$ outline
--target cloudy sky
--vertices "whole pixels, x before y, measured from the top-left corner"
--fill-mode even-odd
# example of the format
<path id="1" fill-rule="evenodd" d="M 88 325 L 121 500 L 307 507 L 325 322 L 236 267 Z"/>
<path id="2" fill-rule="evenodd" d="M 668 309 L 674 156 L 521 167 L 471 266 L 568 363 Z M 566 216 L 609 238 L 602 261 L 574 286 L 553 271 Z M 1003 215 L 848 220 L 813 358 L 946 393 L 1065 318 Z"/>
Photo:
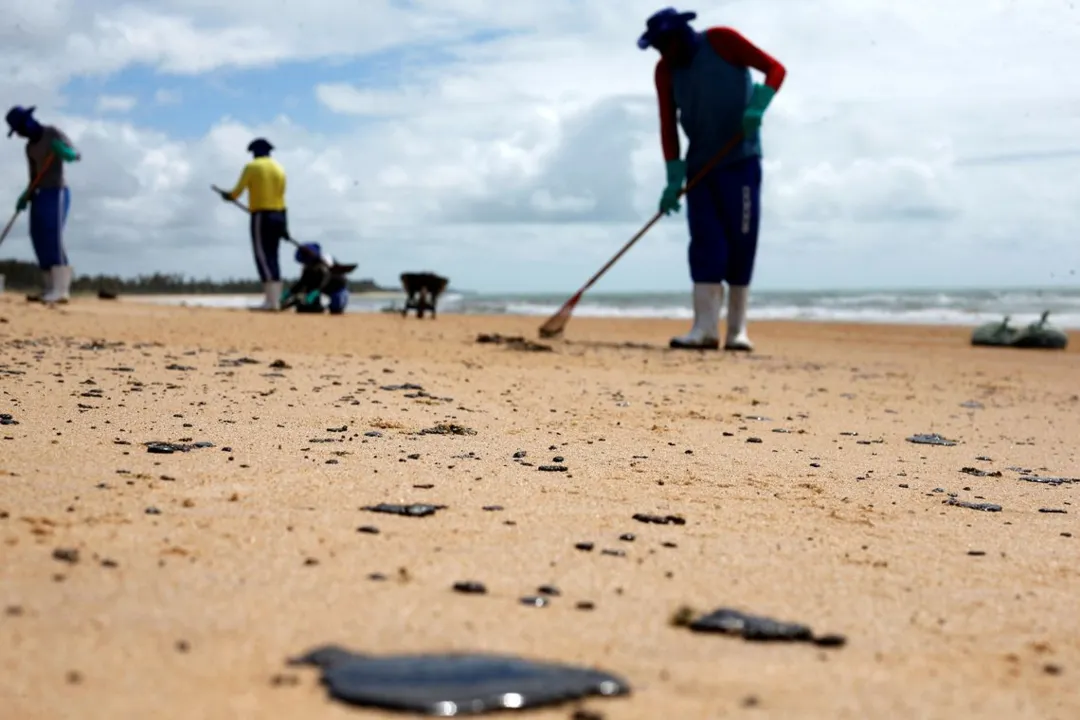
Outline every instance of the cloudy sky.
<path id="1" fill-rule="evenodd" d="M 209 184 L 231 186 L 248 158 L 245 147 L 257 134 L 269 137 L 288 173 L 292 233 L 362 267 L 357 274 L 391 284 L 402 271 L 434 270 L 451 277 L 454 287 L 486 291 L 574 291 L 653 215 L 664 180 L 652 76 L 656 56 L 634 45 L 657 2 L 613 0 L 161 0 L 0 0 L 1 92 L 6 104 L 37 104 L 39 120 L 59 125 L 74 140 L 85 159 L 67 171 L 74 198 L 66 242 L 77 272 L 172 272 L 217 278 L 255 276 L 244 214 L 212 195 Z M 756 285 L 761 288 L 834 288 L 1080 284 L 1080 86 L 1071 75 L 1080 39 L 1080 12 L 1071 0 L 720 0 L 686 8 L 699 12 L 698 26 L 731 25 L 786 64 L 789 78 L 765 118 L 765 207 Z M 678 290 L 687 287 L 685 214 L 664 219 L 597 285 L 596 290 Z M 14 202 L 27 180 L 21 140 L 0 143 L 0 197 Z M 0 250 L 0 257 L 31 259 L 25 215 Z"/>

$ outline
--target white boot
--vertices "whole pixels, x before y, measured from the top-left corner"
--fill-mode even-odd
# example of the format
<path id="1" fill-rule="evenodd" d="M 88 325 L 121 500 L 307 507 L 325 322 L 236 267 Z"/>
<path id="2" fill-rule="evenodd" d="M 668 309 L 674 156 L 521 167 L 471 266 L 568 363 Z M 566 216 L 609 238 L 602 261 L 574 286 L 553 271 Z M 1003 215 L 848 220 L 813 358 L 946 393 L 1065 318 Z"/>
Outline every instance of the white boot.
<path id="1" fill-rule="evenodd" d="M 694 321 L 691 331 L 685 335 L 671 339 L 669 347 L 675 349 L 719 349 L 719 317 L 724 295 L 724 284 L 696 283 L 693 289 L 693 299 Z"/>
<path id="2" fill-rule="evenodd" d="M 268 281 L 263 283 L 264 293 L 264 299 L 262 304 L 250 309 L 258 311 L 280 311 L 280 298 L 283 286 L 283 282 L 279 281 Z"/>
<path id="3" fill-rule="evenodd" d="M 42 271 L 41 276 L 42 289 L 40 293 L 28 293 L 25 299 L 30 302 L 41 302 L 43 297 L 51 292 L 53 286 L 52 277 L 52 273 L 49 271 Z"/>
<path id="4" fill-rule="evenodd" d="M 726 350 L 744 351 L 748 352 L 753 350 L 753 345 L 748 336 L 746 328 L 749 291 L 749 286 L 730 286 L 729 291 L 729 301 L 727 315 L 727 328 L 725 346 Z"/>
<path id="5" fill-rule="evenodd" d="M 50 268 L 50 282 L 47 290 L 42 296 L 42 302 L 47 304 L 62 303 L 67 303 L 70 297 L 70 287 L 72 279 L 72 267 L 65 265 L 58 265 Z"/>

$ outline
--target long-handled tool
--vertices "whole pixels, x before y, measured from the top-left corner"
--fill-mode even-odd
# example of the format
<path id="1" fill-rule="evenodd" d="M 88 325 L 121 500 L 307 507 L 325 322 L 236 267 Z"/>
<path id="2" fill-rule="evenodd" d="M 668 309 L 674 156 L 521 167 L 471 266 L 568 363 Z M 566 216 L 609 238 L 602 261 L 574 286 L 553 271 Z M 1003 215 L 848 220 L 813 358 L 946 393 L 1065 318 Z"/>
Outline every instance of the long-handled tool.
<path id="1" fill-rule="evenodd" d="M 55 155 L 51 152 L 47 157 L 41 169 L 28 187 L 24 194 L 27 198 L 31 195 L 46 173 L 54 159 Z M 17 209 L 5 227 L 0 235 L 0 245 L 6 239 L 22 209 Z"/>
<path id="2" fill-rule="evenodd" d="M 335 263 L 331 268 L 331 272 L 346 274 L 352 272 L 357 266 L 357 264 L 341 264 Z M 230 198 L 229 201 L 244 211 L 250 214 L 250 209 L 242 203 L 235 199 Z M 300 243 L 291 237 L 285 237 L 284 239 L 299 249 L 303 249 Z M 211 185 L 212 190 L 223 197 L 225 197 L 225 191 L 215 185 Z"/>
<path id="3" fill-rule="evenodd" d="M 638 233 L 634 236 L 553 315 L 539 329 L 540 338 L 552 338 L 561 334 L 569 320 L 571 314 L 585 292 L 631 248 L 664 214 L 659 210 Z M 744 136 L 739 132 L 681 189 L 677 197 L 682 197 L 708 173 Z"/>

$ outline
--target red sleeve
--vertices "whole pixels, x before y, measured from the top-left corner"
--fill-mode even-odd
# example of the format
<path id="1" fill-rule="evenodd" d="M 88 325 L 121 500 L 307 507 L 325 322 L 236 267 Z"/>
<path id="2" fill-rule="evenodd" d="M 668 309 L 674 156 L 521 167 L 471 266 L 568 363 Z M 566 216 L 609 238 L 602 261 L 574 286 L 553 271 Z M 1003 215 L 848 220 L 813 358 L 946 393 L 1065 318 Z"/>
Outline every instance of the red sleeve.
<path id="1" fill-rule="evenodd" d="M 656 65 L 655 74 L 655 81 L 659 112 L 661 141 L 665 162 L 680 158 L 680 142 L 678 133 L 676 107 L 674 97 L 673 84 L 670 69 L 665 60 L 661 59 Z"/>
<path id="2" fill-rule="evenodd" d="M 756 69 L 765 74 L 765 85 L 775 90 L 779 90 L 786 76 L 786 69 L 781 63 L 756 46 L 734 29 L 725 27 L 716 27 L 706 30 L 705 34 L 711 46 L 719 55 L 732 64 Z"/>

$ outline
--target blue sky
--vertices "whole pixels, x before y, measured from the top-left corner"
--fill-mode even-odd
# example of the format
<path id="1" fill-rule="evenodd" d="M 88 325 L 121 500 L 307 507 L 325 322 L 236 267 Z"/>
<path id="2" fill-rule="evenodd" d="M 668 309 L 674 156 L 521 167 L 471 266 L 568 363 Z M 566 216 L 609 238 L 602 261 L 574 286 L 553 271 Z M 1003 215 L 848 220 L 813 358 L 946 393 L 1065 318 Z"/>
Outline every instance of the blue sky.
<path id="1" fill-rule="evenodd" d="M 15 103 L 36 103 L 42 120 L 58 124 L 76 140 L 85 160 L 67 171 L 74 198 L 67 239 L 77 272 L 176 272 L 202 277 L 253 276 L 254 268 L 243 216 L 209 195 L 208 184 L 231 184 L 249 157 L 244 148 L 254 136 L 269 136 L 288 174 L 292 231 L 362 265 L 358 273 L 392 285 L 402 270 L 436 270 L 461 287 L 494 291 L 573 291 L 623 245 L 653 214 L 664 180 L 652 83 L 655 55 L 634 47 L 653 3 L 553 0 L 506 5 L 489 0 L 345 3 L 334 0 L 280 0 L 268 16 L 251 0 L 220 6 L 206 0 L 170 0 L 137 6 L 106 0 L 90 5 L 62 1 L 18 7 L 4 40 L 12 70 L 0 79 L 0 90 Z M 764 0 L 719 3 L 699 12 L 699 27 L 730 24 L 786 64 L 789 78 L 766 115 L 764 217 L 755 285 L 776 288 L 1045 285 L 1077 281 L 1068 271 L 1080 267 L 1080 206 L 1073 188 L 1080 165 L 1080 91 L 1045 69 L 1068 66 L 1080 39 L 1077 10 L 1054 0 L 1016 4 L 961 0 L 949 4 Z M 597 286 L 597 290 L 686 290 L 686 215 L 663 219 Z M 20 146 L 11 140 L 0 148 L 0 191 L 14 198 L 26 181 Z M 0 249 L 0 257 L 32 258 L 23 220 Z M 999 49 L 1008 45 L 1040 62 L 1005 62 Z"/>

